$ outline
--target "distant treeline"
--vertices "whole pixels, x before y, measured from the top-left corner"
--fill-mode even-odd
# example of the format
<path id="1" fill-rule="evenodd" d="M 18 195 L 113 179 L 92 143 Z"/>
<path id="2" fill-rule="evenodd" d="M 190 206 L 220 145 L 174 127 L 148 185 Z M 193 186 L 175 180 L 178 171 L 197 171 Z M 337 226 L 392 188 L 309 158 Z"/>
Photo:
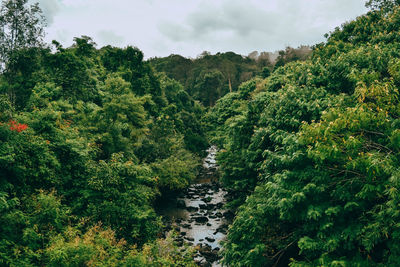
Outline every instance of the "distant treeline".
<path id="1" fill-rule="evenodd" d="M 149 60 L 150 64 L 159 72 L 165 72 L 167 76 L 180 82 L 191 96 L 198 100 L 206 106 L 214 106 L 217 100 L 229 92 L 236 91 L 241 83 L 250 79 L 256 76 L 267 77 L 273 69 L 284 65 L 289 62 L 299 60 L 304 60 L 308 58 L 312 51 L 310 47 L 306 46 L 302 46 L 296 49 L 288 47 L 284 50 L 278 51 L 274 53 L 265 52 L 259 53 L 256 51 L 251 53 L 247 56 L 240 55 L 233 52 L 219 53 L 212 55 L 208 52 L 204 52 L 195 59 L 191 59 L 178 55 L 173 55 L 163 58 L 153 58 Z"/>

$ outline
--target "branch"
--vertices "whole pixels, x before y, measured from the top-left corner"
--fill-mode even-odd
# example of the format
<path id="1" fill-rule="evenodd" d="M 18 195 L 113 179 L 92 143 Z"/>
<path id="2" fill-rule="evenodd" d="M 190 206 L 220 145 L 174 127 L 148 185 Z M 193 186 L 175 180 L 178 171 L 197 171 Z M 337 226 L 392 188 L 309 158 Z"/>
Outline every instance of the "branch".
<path id="1" fill-rule="evenodd" d="M 272 255 L 272 259 L 279 255 L 278 259 L 275 262 L 273 266 L 274 267 L 278 266 L 278 264 L 285 251 L 291 246 L 293 245 L 295 241 L 293 241 L 290 243 L 284 248 L 278 252 L 273 256 Z"/>

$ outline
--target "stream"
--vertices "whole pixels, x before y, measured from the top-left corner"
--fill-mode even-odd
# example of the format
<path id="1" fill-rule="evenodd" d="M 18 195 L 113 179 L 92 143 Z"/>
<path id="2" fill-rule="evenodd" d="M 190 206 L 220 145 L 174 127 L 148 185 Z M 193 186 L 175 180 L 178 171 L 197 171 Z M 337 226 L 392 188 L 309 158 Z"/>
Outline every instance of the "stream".
<path id="1" fill-rule="evenodd" d="M 177 231 L 178 235 L 176 242 L 181 246 L 184 244 L 197 247 L 197 251 L 195 259 L 199 266 L 221 266 L 219 263 L 220 257 L 218 252 L 221 248 L 220 241 L 224 240 L 228 228 L 229 220 L 234 216 L 231 212 L 223 209 L 223 207 L 226 202 L 226 193 L 221 187 L 218 182 L 218 167 L 215 159 L 217 148 L 214 145 L 207 150 L 208 156 L 203 159 L 203 166 L 201 171 L 193 184 L 180 195 L 172 201 L 167 201 L 159 208 L 159 212 L 163 217 L 164 221 Z"/>

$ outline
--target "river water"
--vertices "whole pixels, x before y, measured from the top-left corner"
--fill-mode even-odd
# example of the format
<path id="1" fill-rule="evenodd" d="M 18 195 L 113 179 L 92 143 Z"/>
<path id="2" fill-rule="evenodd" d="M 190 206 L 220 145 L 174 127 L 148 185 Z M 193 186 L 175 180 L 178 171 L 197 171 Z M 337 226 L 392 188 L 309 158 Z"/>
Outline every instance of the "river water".
<path id="1" fill-rule="evenodd" d="M 159 212 L 164 218 L 179 234 L 176 240 L 180 245 L 185 243 L 189 245 L 194 246 L 198 249 L 195 260 L 200 266 L 220 266 L 219 262 L 220 258 L 218 254 L 221 247 L 220 241 L 223 241 L 226 235 L 227 226 L 232 215 L 229 211 L 224 210 L 226 192 L 220 186 L 218 182 L 218 167 L 215 159 L 217 151 L 217 147 L 213 146 L 207 150 L 207 157 L 203 159 L 203 167 L 195 182 L 174 201 L 169 201 L 169 204 L 162 207 Z"/>

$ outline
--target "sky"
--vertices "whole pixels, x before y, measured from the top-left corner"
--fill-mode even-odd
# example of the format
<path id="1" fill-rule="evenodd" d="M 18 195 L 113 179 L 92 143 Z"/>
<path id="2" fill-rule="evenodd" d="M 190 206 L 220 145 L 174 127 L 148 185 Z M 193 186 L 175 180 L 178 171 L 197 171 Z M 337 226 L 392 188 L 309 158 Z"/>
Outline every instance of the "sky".
<path id="1" fill-rule="evenodd" d="M 105 45 L 124 47 L 129 45 L 137 47 L 142 50 L 146 58 L 167 56 L 171 54 L 178 54 L 188 57 L 195 58 L 204 51 L 208 51 L 212 53 L 232 51 L 239 54 L 247 55 L 253 51 L 261 51 L 271 52 L 283 49 L 288 46 L 295 47 L 302 45 L 313 45 L 325 40 L 324 35 L 343 23 L 367 12 L 364 6 L 366 0 L 31 0 L 39 3 L 48 22 L 46 41 L 57 40 L 66 47 L 71 45 L 74 37 L 85 35 L 93 38 L 99 48 Z"/>

